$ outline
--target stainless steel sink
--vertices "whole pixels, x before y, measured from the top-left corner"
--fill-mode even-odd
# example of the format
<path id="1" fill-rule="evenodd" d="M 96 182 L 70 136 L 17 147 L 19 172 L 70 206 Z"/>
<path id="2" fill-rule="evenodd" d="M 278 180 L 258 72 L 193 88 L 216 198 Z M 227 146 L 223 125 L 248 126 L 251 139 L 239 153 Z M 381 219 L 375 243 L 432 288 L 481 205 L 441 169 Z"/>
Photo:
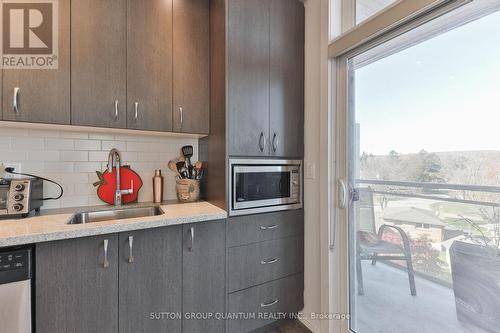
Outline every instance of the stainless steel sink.
<path id="1" fill-rule="evenodd" d="M 163 213 L 160 207 L 153 206 L 149 207 L 129 208 L 116 209 L 112 210 L 94 211 L 88 211 L 75 214 L 66 224 L 81 224 L 114 220 L 128 219 L 133 218 L 142 217 L 146 217 L 162 215 Z"/>

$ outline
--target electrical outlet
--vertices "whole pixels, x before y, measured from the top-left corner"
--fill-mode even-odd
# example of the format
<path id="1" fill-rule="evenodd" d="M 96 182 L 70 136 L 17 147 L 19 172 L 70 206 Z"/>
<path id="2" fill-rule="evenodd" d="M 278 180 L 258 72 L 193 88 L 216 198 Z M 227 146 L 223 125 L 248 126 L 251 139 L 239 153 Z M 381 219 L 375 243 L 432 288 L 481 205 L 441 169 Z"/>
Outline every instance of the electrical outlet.
<path id="1" fill-rule="evenodd" d="M 305 178 L 308 179 L 315 179 L 316 177 L 316 168 L 315 163 L 307 162 L 305 164 Z"/>
<path id="2" fill-rule="evenodd" d="M 4 163 L 0 163 L 0 178 L 6 178 L 7 179 L 12 178 L 16 178 L 16 175 L 15 175 L 8 173 L 4 173 L 6 174 L 2 177 L 2 171 L 3 171 L 8 167 L 12 167 L 14 168 L 16 172 L 22 172 L 21 165 L 21 163 L 9 162 L 2 162 Z"/>

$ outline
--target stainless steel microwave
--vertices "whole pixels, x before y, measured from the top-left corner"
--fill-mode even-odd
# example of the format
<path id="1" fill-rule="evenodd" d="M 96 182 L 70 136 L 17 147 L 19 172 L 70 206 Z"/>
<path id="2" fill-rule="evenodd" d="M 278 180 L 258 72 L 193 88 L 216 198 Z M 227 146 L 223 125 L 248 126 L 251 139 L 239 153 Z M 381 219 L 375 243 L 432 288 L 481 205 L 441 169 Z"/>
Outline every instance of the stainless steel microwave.
<path id="1" fill-rule="evenodd" d="M 229 215 L 233 216 L 302 208 L 303 204 L 302 197 L 303 190 L 302 173 L 302 160 L 242 159 L 229 159 L 229 166 L 230 173 L 229 177 L 230 199 L 229 208 Z"/>

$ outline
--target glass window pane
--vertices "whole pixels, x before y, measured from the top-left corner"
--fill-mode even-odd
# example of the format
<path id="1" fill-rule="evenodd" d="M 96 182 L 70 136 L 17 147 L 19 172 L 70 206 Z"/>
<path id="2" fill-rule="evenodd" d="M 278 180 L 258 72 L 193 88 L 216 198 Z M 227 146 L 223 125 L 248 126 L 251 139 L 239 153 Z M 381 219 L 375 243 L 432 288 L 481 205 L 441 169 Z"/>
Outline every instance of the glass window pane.
<path id="1" fill-rule="evenodd" d="M 377 13 L 398 0 L 356 0 L 356 24 L 358 24 Z"/>
<path id="2" fill-rule="evenodd" d="M 424 332 L 457 333 L 473 333 L 500 332 L 500 172 L 499 109 L 500 45 L 494 32 L 500 31 L 500 12 L 491 13 L 440 34 L 415 41 L 408 33 L 350 59 L 350 119 L 349 124 L 350 170 L 349 181 L 354 190 L 349 210 L 350 240 L 350 287 L 351 327 L 356 333 L 389 332 L 419 333 Z M 429 26 L 437 26 L 434 21 Z"/>

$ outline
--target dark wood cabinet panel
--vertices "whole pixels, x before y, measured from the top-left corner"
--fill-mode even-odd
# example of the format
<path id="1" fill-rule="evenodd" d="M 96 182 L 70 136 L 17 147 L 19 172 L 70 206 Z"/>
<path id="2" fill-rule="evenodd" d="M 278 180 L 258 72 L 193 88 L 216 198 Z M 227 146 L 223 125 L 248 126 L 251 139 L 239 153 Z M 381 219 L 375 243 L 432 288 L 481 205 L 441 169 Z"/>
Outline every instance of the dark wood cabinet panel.
<path id="1" fill-rule="evenodd" d="M 118 235 L 105 235 L 100 236 L 36 244 L 36 332 L 41 333 L 68 332 L 77 333 L 100 332 L 118 332 L 118 309 L 117 305 L 118 293 Z M 106 239 L 108 243 L 107 254 L 109 262 L 109 267 L 105 267 L 104 244 Z"/>
<path id="2" fill-rule="evenodd" d="M 228 2 L 228 43 L 227 47 L 228 57 L 227 83 L 228 97 L 227 105 L 228 111 L 228 145 L 229 155 L 238 156 L 267 156 L 269 152 L 269 56 L 269 45 L 270 41 L 269 26 L 269 0 L 233 0 Z"/>
<path id="3" fill-rule="evenodd" d="M 270 151 L 272 156 L 287 157 L 302 157 L 304 149 L 304 23 L 304 6 L 301 1 L 279 0 L 270 0 L 270 106 Z"/>
<path id="4" fill-rule="evenodd" d="M 304 282 L 302 273 L 267 283 L 228 295 L 228 313 L 255 313 L 257 317 L 248 319 L 227 320 L 227 332 L 234 332 L 243 333 L 250 332 L 260 327 L 270 324 L 273 320 L 271 314 L 282 313 L 295 313 L 301 310 L 304 304 L 303 295 Z"/>
<path id="5" fill-rule="evenodd" d="M 183 226 L 183 285 L 182 289 L 183 295 L 183 312 L 188 314 L 193 313 L 200 313 L 213 314 L 212 318 L 199 320 L 184 318 L 183 325 L 183 332 L 190 333 L 219 333 L 224 332 L 224 321 L 215 319 L 216 313 L 224 313 L 225 309 L 225 255 L 226 251 L 225 238 L 226 221 L 215 221 L 209 222 L 192 224 Z"/>
<path id="6" fill-rule="evenodd" d="M 228 292 L 233 292 L 290 275 L 303 271 L 304 263 L 304 257 L 303 236 L 291 237 L 242 246 L 234 247 L 228 249 Z"/>
<path id="7" fill-rule="evenodd" d="M 70 0 L 59 0 L 58 5 L 58 69 L 3 69 L 3 120 L 64 124 L 70 124 Z M 18 106 L 17 113 L 14 109 L 14 88 L 19 88 Z"/>
<path id="8" fill-rule="evenodd" d="M 304 227 L 304 214 L 302 209 L 297 210 L 293 210 L 261 214 L 232 217 L 228 218 L 227 229 L 227 243 L 228 247 L 243 245 L 276 239 L 292 236 L 296 236 L 303 235 Z"/>
<path id="9" fill-rule="evenodd" d="M 174 107 L 173 114 L 173 128 L 175 132 L 209 134 L 210 118 L 210 64 L 209 47 L 210 39 L 209 12 L 210 0 L 173 0 L 173 103 Z"/>
<path id="10" fill-rule="evenodd" d="M 72 1 L 71 6 L 71 124 L 88 126 L 126 128 L 126 33 L 126 18 L 127 4 L 125 0 L 87 0 L 85 1 Z"/>
<path id="11" fill-rule="evenodd" d="M 172 319 L 167 316 L 160 318 L 151 319 L 150 314 L 171 313 L 181 313 L 182 309 L 181 289 L 182 285 L 182 240 L 181 236 L 182 226 L 167 227 L 120 233 L 119 238 L 119 333 L 151 332 L 181 332 L 181 319 Z M 131 255 L 134 259 L 130 262 Z"/>
<path id="12" fill-rule="evenodd" d="M 172 0 L 154 0 L 148 1 L 128 0 L 127 23 L 127 128 L 160 131 L 172 131 Z"/>

